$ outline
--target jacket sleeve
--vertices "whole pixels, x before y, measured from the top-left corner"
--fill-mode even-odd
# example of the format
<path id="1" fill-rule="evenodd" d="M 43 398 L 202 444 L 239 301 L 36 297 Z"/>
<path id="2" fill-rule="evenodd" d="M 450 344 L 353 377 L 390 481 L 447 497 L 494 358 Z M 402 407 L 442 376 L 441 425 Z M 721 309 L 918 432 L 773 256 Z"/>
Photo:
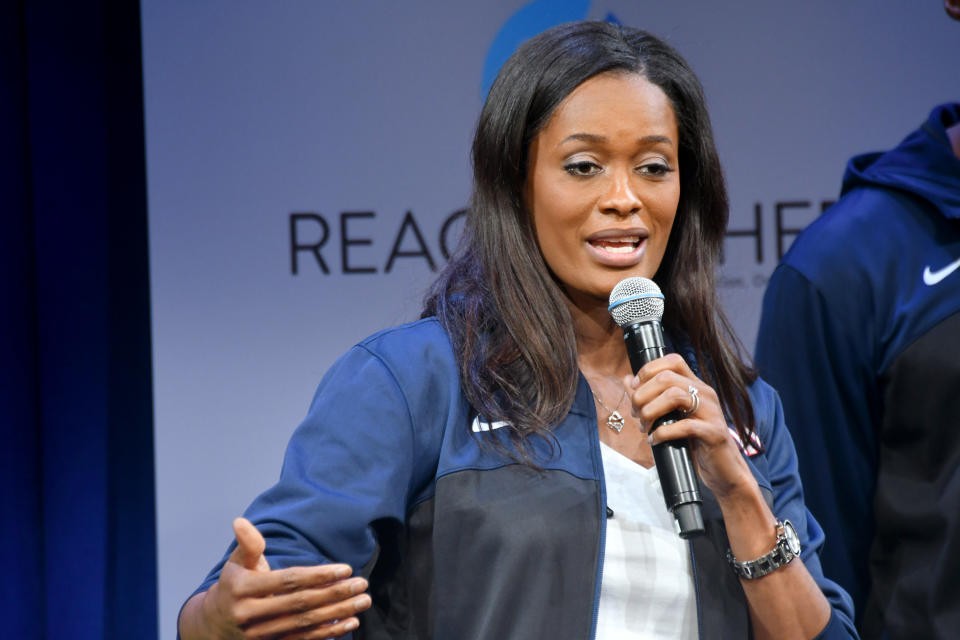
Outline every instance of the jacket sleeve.
<path id="1" fill-rule="evenodd" d="M 839 316 L 864 303 L 850 299 L 863 293 L 865 287 L 847 287 L 840 283 L 825 292 L 792 267 L 781 264 L 774 273 L 766 291 L 755 357 L 762 376 L 776 389 L 782 398 L 786 421 L 795 442 L 807 504 L 824 527 L 829 541 L 822 555 L 825 573 L 848 589 L 858 609 L 865 604 L 868 586 L 868 553 L 874 530 L 872 508 L 876 474 L 877 442 L 871 409 L 882 406 L 867 346 L 871 339 L 869 321 L 843 321 Z"/>
<path id="2" fill-rule="evenodd" d="M 411 417 L 404 394 L 388 367 L 376 356 L 360 345 L 348 352 L 328 371 L 318 388 L 305 421 L 297 428 L 288 445 L 279 481 L 251 504 L 245 514 L 266 539 L 265 556 L 272 569 L 336 562 L 350 563 L 356 572 L 362 571 L 379 553 L 378 531 L 394 531 L 403 525 L 414 482 L 414 463 L 418 460 Z M 215 581 L 236 543 L 232 543 L 197 591 L 208 589 Z"/>
<path id="3" fill-rule="evenodd" d="M 773 492 L 773 512 L 779 519 L 789 519 L 796 529 L 801 543 L 801 559 L 831 605 L 831 616 L 826 627 L 817 637 L 826 640 L 858 638 L 853 620 L 854 614 L 852 599 L 839 585 L 824 576 L 820 557 L 825 538 L 823 530 L 805 505 L 803 489 L 798 469 L 796 452 L 789 432 L 786 427 L 781 403 L 777 393 L 762 380 L 758 380 L 751 388 L 752 398 L 757 414 L 758 434 L 764 447 L 764 456 L 767 467 L 766 473 Z"/>

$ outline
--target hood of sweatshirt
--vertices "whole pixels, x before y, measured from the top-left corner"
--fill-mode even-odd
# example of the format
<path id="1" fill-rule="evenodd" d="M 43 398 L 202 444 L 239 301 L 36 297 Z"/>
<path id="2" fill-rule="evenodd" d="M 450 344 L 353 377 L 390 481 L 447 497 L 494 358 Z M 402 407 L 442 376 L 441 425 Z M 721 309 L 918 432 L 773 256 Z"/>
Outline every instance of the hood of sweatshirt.
<path id="1" fill-rule="evenodd" d="M 851 159 L 844 174 L 841 195 L 861 186 L 880 186 L 909 192 L 925 199 L 931 203 L 947 218 L 960 219 L 960 159 L 954 153 L 946 132 L 949 127 L 960 122 L 960 102 L 936 107 L 923 125 L 909 135 L 895 148 L 886 152 L 861 154 Z"/>

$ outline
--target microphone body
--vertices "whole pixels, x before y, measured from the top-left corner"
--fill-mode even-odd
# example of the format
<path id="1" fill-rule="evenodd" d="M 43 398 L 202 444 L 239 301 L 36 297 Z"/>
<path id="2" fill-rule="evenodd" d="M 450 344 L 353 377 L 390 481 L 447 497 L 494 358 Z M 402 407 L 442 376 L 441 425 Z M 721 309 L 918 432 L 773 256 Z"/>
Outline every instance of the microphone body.
<path id="1" fill-rule="evenodd" d="M 667 509 L 674 515 L 679 535 L 685 539 L 704 532 L 701 508 L 702 501 L 687 440 L 660 442 L 652 448 L 658 474 Z M 658 320 L 649 319 L 622 327 L 626 346 L 632 369 L 635 373 L 646 364 L 665 355 L 666 351 L 661 324 Z M 659 417 L 651 427 L 651 432 L 663 425 L 674 423 L 683 417 L 678 410 Z"/>
<path id="2" fill-rule="evenodd" d="M 646 364 L 665 355 L 666 348 L 660 319 L 663 313 L 663 296 L 658 286 L 648 278 L 632 277 L 619 282 L 610 294 L 610 311 L 618 325 L 623 329 L 625 344 L 632 369 L 635 374 Z M 688 440 L 663 442 L 653 447 L 654 459 L 667 509 L 673 514 L 679 535 L 684 539 L 704 532 L 704 527 L 701 508 L 702 502 L 693 465 Z M 683 418 L 682 412 L 673 411 L 657 419 L 651 427 L 651 432 L 663 425 L 673 423 Z"/>

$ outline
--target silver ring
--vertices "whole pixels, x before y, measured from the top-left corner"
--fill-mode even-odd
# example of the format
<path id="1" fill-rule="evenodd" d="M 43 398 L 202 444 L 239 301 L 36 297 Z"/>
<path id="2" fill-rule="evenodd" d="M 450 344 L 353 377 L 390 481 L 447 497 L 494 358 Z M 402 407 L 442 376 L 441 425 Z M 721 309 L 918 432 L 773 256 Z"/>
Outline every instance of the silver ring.
<path id="1" fill-rule="evenodd" d="M 687 387 L 691 398 L 691 406 L 689 410 L 684 410 L 683 413 L 684 417 L 689 416 L 697 412 L 700 407 L 700 398 L 698 389 L 692 385 Z"/>

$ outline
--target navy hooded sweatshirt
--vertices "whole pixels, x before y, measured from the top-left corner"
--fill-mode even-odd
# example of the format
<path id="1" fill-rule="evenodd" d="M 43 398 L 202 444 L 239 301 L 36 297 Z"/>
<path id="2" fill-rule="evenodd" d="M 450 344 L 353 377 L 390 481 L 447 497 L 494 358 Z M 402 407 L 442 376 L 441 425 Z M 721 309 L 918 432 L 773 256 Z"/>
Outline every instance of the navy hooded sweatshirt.
<path id="1" fill-rule="evenodd" d="M 960 637 L 960 165 L 945 131 L 960 120 L 960 103 L 936 107 L 925 123 L 891 151 L 853 157 L 844 176 L 841 199 L 798 237 L 773 275 L 765 295 L 756 355 L 761 374 L 782 396 L 787 424 L 795 440 L 807 504 L 828 535 L 822 558 L 825 574 L 842 584 L 854 598 L 863 637 L 930 639 Z"/>

